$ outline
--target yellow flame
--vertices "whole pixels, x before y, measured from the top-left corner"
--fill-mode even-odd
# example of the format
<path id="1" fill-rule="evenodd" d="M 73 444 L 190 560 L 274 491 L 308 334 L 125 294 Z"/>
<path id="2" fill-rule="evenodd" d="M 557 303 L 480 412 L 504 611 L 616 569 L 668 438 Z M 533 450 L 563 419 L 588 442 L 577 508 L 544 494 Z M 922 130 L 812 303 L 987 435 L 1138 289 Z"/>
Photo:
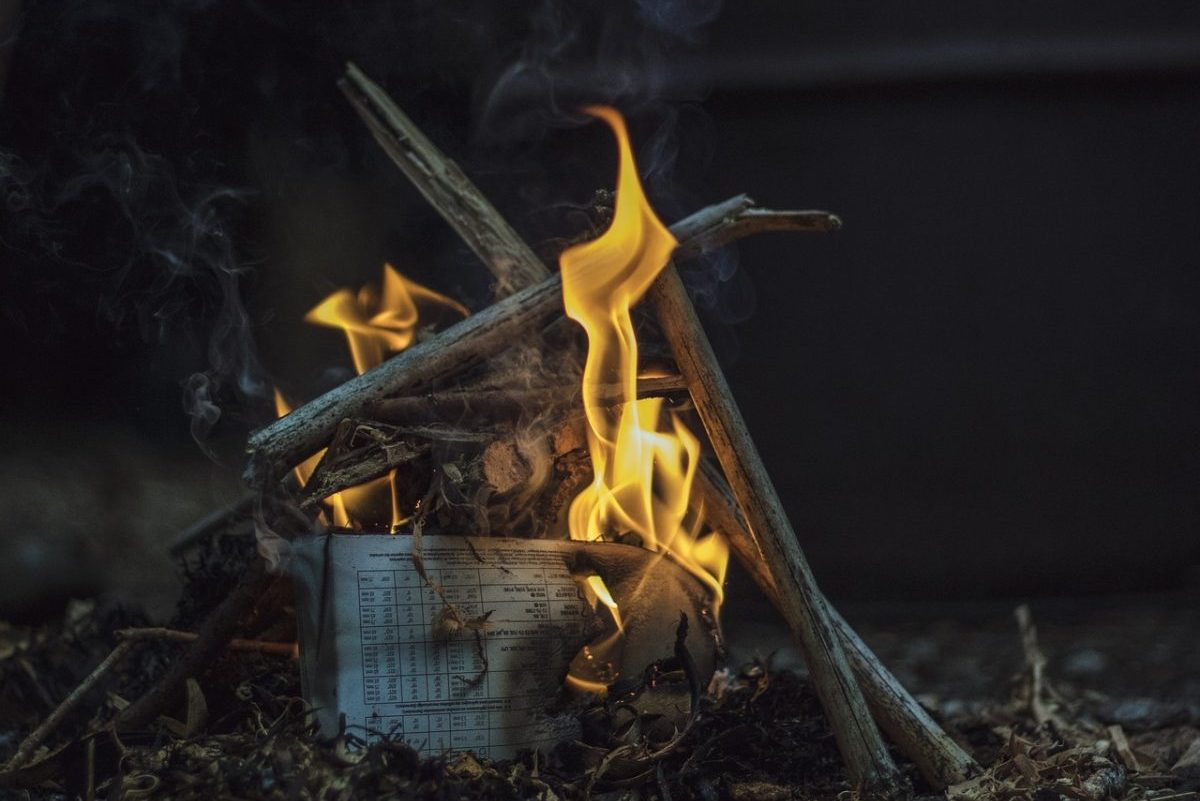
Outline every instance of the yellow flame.
<path id="1" fill-rule="evenodd" d="M 664 427 L 662 399 L 636 400 L 638 350 L 630 309 L 641 298 L 667 264 L 677 242 L 652 209 L 642 190 L 623 119 L 613 108 L 591 107 L 584 110 L 609 124 L 618 142 L 619 164 L 616 201 L 611 227 L 598 238 L 566 250 L 560 258 L 566 314 L 584 327 L 589 343 L 582 388 L 594 476 L 592 484 L 575 498 L 568 513 L 571 538 L 590 542 L 633 533 L 647 549 L 667 553 L 708 585 L 717 606 L 721 602 L 728 548 L 719 536 L 698 537 L 701 520 L 691 507 L 691 489 L 701 450 L 697 438 L 674 415 Z M 619 383 L 625 402 L 615 406 L 603 400 L 599 387 Z"/>
<path id="2" fill-rule="evenodd" d="M 609 608 L 613 616 L 614 622 L 619 632 L 623 629 L 623 624 L 620 616 L 619 607 L 616 601 L 611 594 L 602 577 L 598 575 L 587 576 L 586 582 L 589 588 L 595 595 L 599 601 Z"/>
<path id="3" fill-rule="evenodd" d="M 362 286 L 356 294 L 348 288 L 338 289 L 306 314 L 305 320 L 311 324 L 341 329 L 346 336 L 356 370 L 361 374 L 381 363 L 388 354 L 404 350 L 413 343 L 417 330 L 419 302 L 448 307 L 464 317 L 469 313 L 461 304 L 406 278 L 390 264 L 384 264 L 382 291 L 370 285 Z"/>
<path id="4" fill-rule="evenodd" d="M 461 304 L 405 277 L 390 264 L 384 264 L 381 289 L 367 284 L 354 293 L 348 287 L 337 290 L 308 312 L 303 319 L 312 324 L 336 328 L 344 332 L 356 371 L 360 375 L 378 365 L 390 354 L 404 350 L 416 340 L 420 306 L 442 307 L 465 317 L 469 312 Z M 396 484 L 396 470 L 387 475 L 332 495 L 327 500 L 332 525 L 347 527 L 364 522 L 362 518 L 369 509 L 377 508 L 386 496 L 390 501 L 392 531 L 410 518 L 400 509 Z M 306 484 L 324 453 L 324 448 L 295 467 L 295 473 L 302 487 Z M 292 409 L 277 389 L 275 397 L 277 415 L 283 417 Z"/>

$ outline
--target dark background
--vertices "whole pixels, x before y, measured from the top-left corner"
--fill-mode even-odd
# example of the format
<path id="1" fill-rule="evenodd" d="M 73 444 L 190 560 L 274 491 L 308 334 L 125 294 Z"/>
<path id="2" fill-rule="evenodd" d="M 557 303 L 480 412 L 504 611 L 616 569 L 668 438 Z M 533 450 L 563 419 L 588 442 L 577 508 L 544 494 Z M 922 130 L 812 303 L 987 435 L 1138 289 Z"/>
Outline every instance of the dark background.
<path id="1" fill-rule="evenodd" d="M 10 570 L 21 580 L 82 553 L 122 567 L 80 571 L 79 586 L 135 579 L 161 564 L 149 551 L 204 510 L 235 494 L 244 432 L 269 419 L 272 383 L 301 398 L 345 376 L 341 339 L 300 323 L 304 311 L 335 286 L 376 280 L 383 260 L 478 309 L 486 300 L 486 273 L 381 154 L 334 86 L 345 60 L 358 61 L 478 183 L 526 238 L 546 248 L 579 230 L 571 209 L 613 181 L 611 140 L 570 113 L 582 101 L 609 100 L 628 114 L 651 197 L 666 220 L 744 190 L 768 206 L 830 208 L 847 222 L 838 236 L 759 238 L 690 271 L 732 384 L 822 584 L 843 598 L 986 597 L 1157 589 L 1182 583 L 1197 559 L 1200 241 L 1200 9 L 1192 2 L 864 3 L 615 4 L 303 2 L 8 2 L 0 144 L 4 452 L 0 454 Z"/>

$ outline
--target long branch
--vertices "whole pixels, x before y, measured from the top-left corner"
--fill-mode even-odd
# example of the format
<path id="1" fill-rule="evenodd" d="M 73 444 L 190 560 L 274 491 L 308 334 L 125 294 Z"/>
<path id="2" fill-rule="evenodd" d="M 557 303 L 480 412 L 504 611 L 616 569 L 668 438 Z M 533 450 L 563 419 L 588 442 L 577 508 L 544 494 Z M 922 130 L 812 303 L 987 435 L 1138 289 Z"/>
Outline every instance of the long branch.
<path id="1" fill-rule="evenodd" d="M 904 783 L 869 712 L 826 604 L 727 382 L 675 267 L 669 263 L 647 294 L 680 371 L 687 378 L 696 409 L 738 501 L 767 558 L 788 623 L 808 665 L 814 688 L 828 717 L 852 783 L 872 795 L 895 797 L 904 792 Z"/>
<path id="2" fill-rule="evenodd" d="M 363 74 L 355 64 L 348 64 L 345 80 L 339 82 L 339 87 L 368 127 L 384 151 L 485 264 L 497 279 L 496 294 L 502 298 L 547 278 L 550 271 L 452 160 L 448 159 L 420 130 L 382 89 Z"/>
<path id="3" fill-rule="evenodd" d="M 980 772 L 979 764 L 945 732 L 885 666 L 834 607 L 827 603 L 834 626 L 841 639 L 875 720 L 896 746 L 915 763 L 928 782 L 938 791 L 968 779 Z M 771 602 L 782 614 L 784 607 L 766 558 L 740 511 L 731 489 L 716 465 L 706 459 L 697 473 L 694 489 L 702 503 L 707 523 L 726 538 L 739 562 Z"/>

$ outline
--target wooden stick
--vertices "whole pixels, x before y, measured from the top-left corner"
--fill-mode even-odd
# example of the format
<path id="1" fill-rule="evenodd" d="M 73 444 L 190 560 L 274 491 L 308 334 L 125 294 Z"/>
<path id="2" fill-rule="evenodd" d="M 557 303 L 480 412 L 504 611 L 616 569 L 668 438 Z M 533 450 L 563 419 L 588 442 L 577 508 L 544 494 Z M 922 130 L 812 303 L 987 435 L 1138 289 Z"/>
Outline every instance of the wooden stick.
<path id="1" fill-rule="evenodd" d="M 535 284 L 549 277 L 550 271 L 500 215 L 454 162 L 441 153 L 383 90 L 351 63 L 347 65 L 346 78 L 337 84 L 386 153 L 480 258 L 497 279 L 496 297 L 506 297 L 515 291 Z"/>
<path id="2" fill-rule="evenodd" d="M 839 217 L 827 211 L 815 210 L 776 210 L 750 207 L 747 197 L 748 206 L 729 216 L 721 225 L 704 234 L 694 237 L 685 247 L 683 242 L 673 255 L 676 263 L 699 252 L 707 252 L 739 239 L 756 234 L 771 232 L 833 232 L 841 229 L 842 223 Z"/>
<path id="3" fill-rule="evenodd" d="M 365 417 L 367 409 L 388 397 L 425 391 L 500 352 L 562 315 L 561 277 L 557 273 L 461 321 L 436 336 L 415 345 L 254 433 L 248 443 L 249 460 L 245 477 L 252 486 L 260 486 L 285 474 L 290 468 L 326 445 L 342 419 Z M 693 239 L 712 236 L 723 226 L 736 226 L 736 219 L 753 204 L 744 194 L 701 210 L 670 228 L 686 254 L 703 253 L 704 247 Z"/>
<path id="4" fill-rule="evenodd" d="M 302 491 L 300 504 L 301 509 L 311 509 L 333 494 L 385 475 L 392 469 L 430 453 L 430 444 L 419 440 L 470 442 L 485 444 L 512 438 L 512 431 L 492 431 L 399 427 L 391 435 L 351 448 L 347 438 L 356 427 L 382 430 L 390 427 L 381 424 L 344 420 Z M 455 419 L 481 405 L 492 416 L 507 409 L 515 416 L 523 409 L 536 408 L 545 415 L 537 423 L 547 430 L 584 414 L 577 385 L 518 390 L 453 391 L 424 396 L 387 399 L 367 411 L 372 420 L 400 417 L 406 423 L 423 414 L 430 414 L 430 405 L 441 403 L 432 412 Z M 687 389 L 680 376 L 641 379 L 638 388 L 638 398 L 657 397 Z M 602 396 L 615 404 L 623 398 L 623 389 L 615 384 L 602 389 Z"/>
<path id="5" fill-rule="evenodd" d="M 113 724 L 117 732 L 144 727 L 157 718 L 170 701 L 177 695 L 188 679 L 200 673 L 225 649 L 244 614 L 250 610 L 272 579 L 267 573 L 262 559 L 256 556 L 234 590 L 222 601 L 205 622 L 198 633 L 197 638 L 151 689 L 119 713 Z"/>
<path id="6" fill-rule="evenodd" d="M 834 607 L 826 603 L 834 624 L 875 720 L 900 751 L 911 759 L 934 789 L 939 790 L 966 780 L 980 772 L 979 764 L 947 734 L 883 664 Z M 784 608 L 765 556 L 741 514 L 731 489 L 716 464 L 704 459 L 696 477 L 693 491 L 702 503 L 706 522 L 727 539 L 736 557 L 769 600 L 782 612 Z"/>
<path id="7" fill-rule="evenodd" d="M 281 476 L 290 468 L 325 445 L 342 419 L 364 417 L 367 408 L 388 396 L 425 391 L 506 349 L 521 336 L 541 328 L 561 313 L 561 281 L 556 275 L 466 318 L 436 336 L 415 345 L 281 418 L 251 436 L 248 447 L 251 456 L 245 479 L 254 486 Z"/>
<path id="8" fill-rule="evenodd" d="M 495 430 L 465 430 L 433 425 L 425 427 L 397 427 L 384 424 L 345 420 L 339 427 L 339 431 L 302 491 L 301 509 L 312 508 L 330 495 L 384 475 L 396 467 L 413 461 L 429 453 L 433 443 L 473 443 L 482 447 L 503 435 Z M 364 430 L 372 432 L 366 444 L 353 447 L 355 430 Z"/>
<path id="9" fill-rule="evenodd" d="M 472 390 L 455 390 L 418 396 L 391 398 L 380 401 L 366 411 L 369 418 L 382 421 L 410 423 L 432 421 L 459 422 L 468 416 L 490 420 L 498 418 L 512 419 L 527 411 L 539 414 L 580 403 L 581 385 L 574 383 L 568 385 Z M 638 398 L 659 397 L 688 389 L 681 375 L 638 379 Z M 623 388 L 615 384 L 600 387 L 599 394 L 601 403 L 620 403 L 623 399 Z"/>
<path id="10" fill-rule="evenodd" d="M 698 413 L 741 507 L 765 554 L 775 582 L 784 615 L 804 655 L 814 687 L 831 724 L 852 784 L 867 793 L 891 797 L 901 795 L 905 784 L 888 751 L 867 706 L 829 612 L 767 472 L 691 302 L 674 266 L 669 263 L 647 294 L 681 373 L 687 378 Z"/>
<path id="11" fill-rule="evenodd" d="M 142 627 L 115 630 L 114 635 L 124 641 L 134 641 L 157 640 L 185 643 L 195 642 L 201 636 L 197 633 L 161 627 Z M 298 643 L 277 642 L 231 638 L 225 648 L 230 651 L 253 652 L 295 658 L 298 653 Z"/>
<path id="12" fill-rule="evenodd" d="M 411 442 L 406 439 L 395 441 L 377 440 L 373 446 L 351 448 L 351 440 L 358 421 L 344 420 L 335 433 L 334 438 L 303 487 L 301 494 L 301 509 L 313 508 L 323 499 L 343 489 L 361 484 L 430 453 L 429 442 Z"/>
<path id="13" fill-rule="evenodd" d="M 55 730 L 65 717 L 73 711 L 85 697 L 125 656 L 132 647 L 132 642 L 120 642 L 54 710 L 51 714 L 24 739 L 12 757 L 0 772 L 7 773 L 24 765 L 50 734 Z"/>

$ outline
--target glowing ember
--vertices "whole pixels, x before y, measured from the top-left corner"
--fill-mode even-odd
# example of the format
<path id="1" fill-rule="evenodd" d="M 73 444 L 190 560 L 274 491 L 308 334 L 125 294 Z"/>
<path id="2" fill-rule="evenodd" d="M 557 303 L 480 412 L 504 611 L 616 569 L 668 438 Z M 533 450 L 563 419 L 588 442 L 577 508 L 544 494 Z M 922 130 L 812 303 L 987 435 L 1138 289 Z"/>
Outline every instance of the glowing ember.
<path id="1" fill-rule="evenodd" d="M 316 325 L 336 328 L 344 332 L 356 371 L 360 375 L 381 363 L 387 356 L 406 349 L 416 340 L 421 307 L 442 307 L 465 317 L 469 312 L 462 305 L 405 277 L 389 264 L 384 264 L 381 290 L 372 285 L 364 285 L 356 293 L 347 288 L 338 289 L 306 314 L 305 320 Z M 407 521 L 408 515 L 398 507 L 395 470 L 387 475 L 332 495 L 327 499 L 329 520 L 334 526 L 347 528 L 372 524 L 371 510 L 388 506 L 391 511 L 390 531 Z M 301 486 L 307 483 L 324 453 L 323 449 L 296 466 L 295 473 Z M 282 417 L 291 411 L 291 407 L 277 389 L 275 395 L 277 414 Z"/>
<path id="2" fill-rule="evenodd" d="M 638 539 L 643 547 L 669 555 L 709 586 L 716 606 L 720 606 L 728 548 L 717 535 L 699 537 L 702 519 L 691 504 L 691 489 L 699 457 L 699 441 L 674 415 L 665 423 L 661 399 L 636 400 L 638 350 L 630 311 L 666 265 L 677 242 L 651 209 L 641 187 L 623 119 L 612 108 L 590 107 L 586 112 L 607 122 L 617 137 L 620 165 L 612 226 L 599 238 L 566 250 L 560 258 L 566 313 L 586 329 L 589 345 L 582 386 L 594 480 L 572 503 L 569 516 L 570 535 L 575 540 Z M 622 386 L 625 403 L 614 407 L 602 400 L 598 388 L 614 382 Z M 616 602 L 593 586 L 589 588 L 615 612 Z M 591 652 L 588 659 L 603 658 Z"/>

